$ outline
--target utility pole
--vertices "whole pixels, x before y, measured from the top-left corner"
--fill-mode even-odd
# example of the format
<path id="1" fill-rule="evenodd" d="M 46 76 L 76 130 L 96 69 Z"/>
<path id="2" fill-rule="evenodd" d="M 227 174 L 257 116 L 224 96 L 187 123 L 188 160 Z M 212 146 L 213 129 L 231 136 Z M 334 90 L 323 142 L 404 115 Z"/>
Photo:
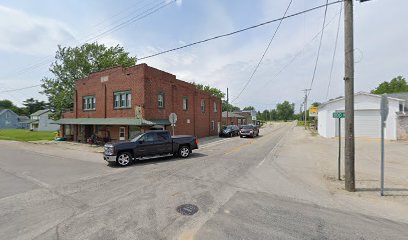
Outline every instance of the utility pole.
<path id="1" fill-rule="evenodd" d="M 307 128 L 306 124 L 307 120 L 307 103 L 308 91 L 312 90 L 310 89 L 303 89 L 305 90 L 301 90 L 305 92 L 304 105 L 304 126 L 306 130 Z"/>
<path id="2" fill-rule="evenodd" d="M 229 102 L 229 98 L 228 87 L 227 90 L 227 117 L 226 126 L 230 125 L 229 124 L 229 116 L 228 118 L 229 110 L 229 104 L 228 106 Z"/>
<path id="3" fill-rule="evenodd" d="M 354 123 L 354 57 L 353 34 L 353 0 L 345 0 L 344 4 L 345 46 L 345 74 L 344 78 L 345 86 L 345 156 L 345 189 L 350 192 L 355 192 L 355 146 Z"/>

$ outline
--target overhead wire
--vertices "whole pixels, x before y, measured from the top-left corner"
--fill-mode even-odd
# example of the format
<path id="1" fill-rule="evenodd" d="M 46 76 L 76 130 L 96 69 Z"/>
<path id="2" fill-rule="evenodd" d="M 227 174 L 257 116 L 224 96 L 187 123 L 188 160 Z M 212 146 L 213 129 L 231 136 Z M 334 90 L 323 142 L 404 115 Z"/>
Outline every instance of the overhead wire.
<path id="1" fill-rule="evenodd" d="M 105 35 L 119 30 L 132 23 L 134 23 L 158 11 L 167 6 L 176 2 L 178 0 L 173 0 L 169 2 L 167 1 L 161 1 L 160 3 L 156 4 L 148 9 L 125 21 L 118 24 L 114 25 L 107 30 L 102 31 L 104 32 L 95 33 L 96 35 L 91 37 L 89 33 L 85 40 L 79 40 L 76 42 L 84 42 L 86 43 L 91 41 L 95 41 L 101 38 Z M 31 71 L 39 67 L 49 64 L 52 60 L 53 55 L 49 55 L 40 59 L 40 61 L 22 69 L 13 74 L 10 74 L 2 77 L 5 78 L 11 75 L 21 75 Z M 148 5 L 146 5 L 141 8 L 137 9 L 137 11 L 143 9 Z"/>
<path id="2" fill-rule="evenodd" d="M 341 19 L 343 7 L 343 5 L 340 5 L 339 16 L 337 30 L 335 42 L 335 45 L 333 53 L 331 66 L 329 80 L 326 95 L 326 101 L 328 98 L 329 92 L 332 79 L 332 75 L 333 71 L 335 58 L 337 47 L 339 34 Z"/>
<path id="3" fill-rule="evenodd" d="M 268 44 L 261 57 L 253 71 L 250 77 L 243 87 L 241 91 L 239 93 L 231 102 L 232 103 L 240 97 L 243 92 L 247 87 L 253 78 L 259 67 L 269 49 L 271 44 L 275 38 L 276 35 L 283 21 L 283 20 L 287 13 L 291 5 L 293 0 L 290 0 L 290 1 L 286 9 L 282 18 L 279 22 L 278 26 L 277 26 L 273 35 Z"/>
<path id="4" fill-rule="evenodd" d="M 325 7 L 327 11 L 327 7 L 336 4 L 341 3 L 345 0 L 336 0 L 336 1 L 328 3 L 321 5 L 301 11 L 285 16 L 284 17 L 271 20 L 258 24 L 238 30 L 228 33 L 212 37 L 202 40 L 198 41 L 188 44 L 175 48 L 159 52 L 154 54 L 139 58 L 136 59 L 138 60 L 143 60 L 170 52 L 178 50 L 206 42 L 225 37 L 256 28 L 269 24 L 289 18 L 290 18 L 303 14 Z M 41 84 L 37 85 L 34 85 L 27 88 L 41 86 Z M 8 91 L 21 90 L 19 89 L 12 89 L 8 90 L 5 91 Z M 168 3 L 173 3 L 177 1 L 178 0 L 175 0 Z"/>
<path id="5" fill-rule="evenodd" d="M 322 27 L 321 37 L 320 38 L 317 55 L 316 58 L 315 64 L 313 72 L 313 74 L 309 88 L 310 90 L 307 95 L 307 97 L 309 97 L 311 90 L 312 92 L 312 87 L 315 79 L 318 63 L 320 55 L 321 45 L 322 47 L 322 41 L 324 34 L 324 28 L 326 20 L 327 14 L 327 9 L 328 9 L 327 5 L 326 5 L 324 15 Z M 326 4 L 328 3 L 328 0 L 326 0 Z"/>
<path id="6" fill-rule="evenodd" d="M 310 44 L 312 44 L 321 33 L 323 30 L 324 29 L 320 29 L 318 33 L 315 34 L 307 44 L 305 44 L 303 48 L 294 55 L 293 56 L 290 61 L 289 61 L 268 81 L 263 85 L 262 86 L 261 88 L 265 88 L 268 85 L 273 82 L 273 80 L 277 78 L 283 71 L 295 61 L 298 57 L 302 55 L 302 54 Z M 327 22 L 325 26 L 326 29 L 333 21 L 337 16 L 337 13 L 335 16 L 328 21 Z"/>
<path id="7" fill-rule="evenodd" d="M 341 3 L 345 0 L 336 0 L 338 1 L 330 2 L 331 3 L 321 5 L 301 11 L 290 15 L 284 16 L 286 17 L 271 20 L 258 24 L 238 30 L 228 33 L 219 35 L 202 40 L 191 43 L 178 47 L 166 50 L 140 58 L 136 58 L 139 60 L 143 60 L 146 59 L 160 55 L 178 50 L 189 47 L 206 42 L 225 37 L 256 28 L 269 24 L 279 21 L 282 19 L 292 18 L 293 17 L 313 11 L 321 8 L 340 3 Z"/>

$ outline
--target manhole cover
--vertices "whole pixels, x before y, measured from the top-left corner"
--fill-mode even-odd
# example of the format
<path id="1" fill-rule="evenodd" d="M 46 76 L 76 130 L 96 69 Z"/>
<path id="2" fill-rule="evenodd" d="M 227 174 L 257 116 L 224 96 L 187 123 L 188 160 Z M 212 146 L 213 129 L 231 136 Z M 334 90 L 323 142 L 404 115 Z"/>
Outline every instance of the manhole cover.
<path id="1" fill-rule="evenodd" d="M 181 205 L 176 208 L 177 212 L 178 212 L 183 215 L 194 215 L 199 209 L 196 205 L 190 204 L 185 204 Z"/>

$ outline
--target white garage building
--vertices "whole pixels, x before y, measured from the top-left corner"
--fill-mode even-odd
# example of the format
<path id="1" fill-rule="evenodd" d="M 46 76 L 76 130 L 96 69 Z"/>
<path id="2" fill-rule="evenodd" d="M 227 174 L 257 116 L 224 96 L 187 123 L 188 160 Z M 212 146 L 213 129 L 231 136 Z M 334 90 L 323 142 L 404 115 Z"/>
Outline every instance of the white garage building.
<path id="1" fill-rule="evenodd" d="M 362 137 L 381 138 L 381 123 L 380 108 L 381 96 L 363 92 L 355 93 L 354 101 L 355 115 L 354 123 L 355 125 L 355 137 Z M 329 138 L 338 136 L 338 130 L 339 126 L 338 119 L 336 119 L 332 116 L 334 112 L 344 112 L 345 101 L 344 96 L 324 103 L 319 106 L 318 117 L 318 129 L 319 135 Z M 397 140 L 397 113 L 404 111 L 405 100 L 390 97 L 388 98 L 389 104 L 389 114 L 386 122 L 385 135 L 385 139 L 393 140 Z M 341 135 L 344 136 L 344 117 L 341 121 Z"/>

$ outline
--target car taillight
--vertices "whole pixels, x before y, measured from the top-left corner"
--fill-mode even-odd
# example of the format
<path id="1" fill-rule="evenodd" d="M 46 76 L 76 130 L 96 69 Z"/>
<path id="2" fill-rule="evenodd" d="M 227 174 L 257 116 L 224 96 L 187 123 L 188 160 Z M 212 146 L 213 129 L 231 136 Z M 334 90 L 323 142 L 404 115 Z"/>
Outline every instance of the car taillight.
<path id="1" fill-rule="evenodd" d="M 198 137 L 196 137 L 196 144 L 198 147 L 199 140 L 198 142 Z"/>

